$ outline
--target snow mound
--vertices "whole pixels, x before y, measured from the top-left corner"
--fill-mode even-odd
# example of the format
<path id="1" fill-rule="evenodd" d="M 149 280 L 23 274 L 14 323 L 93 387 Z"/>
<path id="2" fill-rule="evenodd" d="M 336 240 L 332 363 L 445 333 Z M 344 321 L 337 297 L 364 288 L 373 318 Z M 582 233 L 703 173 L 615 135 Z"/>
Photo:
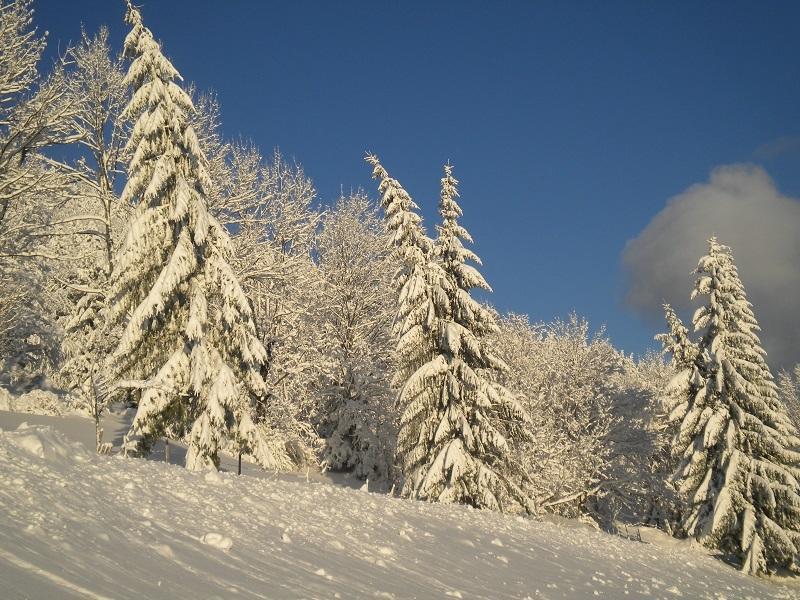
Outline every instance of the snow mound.
<path id="1" fill-rule="evenodd" d="M 40 415 L 60 416 L 69 413 L 74 412 L 67 401 L 53 392 L 48 390 L 36 389 L 32 390 L 17 397 L 13 396 L 7 389 L 0 388 L 0 410 Z"/>
<path id="2" fill-rule="evenodd" d="M 229 550 L 233 545 L 232 539 L 219 533 L 211 532 L 204 535 L 201 540 L 204 544 L 223 550 Z"/>
<path id="3" fill-rule="evenodd" d="M 26 453 L 41 459 L 51 460 L 68 459 L 84 463 L 91 456 L 81 444 L 67 440 L 63 435 L 48 426 L 32 425 L 22 422 L 15 431 L 0 431 L 0 436 L 4 446 L 12 454 Z"/>
<path id="4" fill-rule="evenodd" d="M 217 471 L 212 469 L 206 472 L 204 476 L 204 480 L 208 483 L 215 485 L 224 485 L 225 481 L 221 474 Z"/>

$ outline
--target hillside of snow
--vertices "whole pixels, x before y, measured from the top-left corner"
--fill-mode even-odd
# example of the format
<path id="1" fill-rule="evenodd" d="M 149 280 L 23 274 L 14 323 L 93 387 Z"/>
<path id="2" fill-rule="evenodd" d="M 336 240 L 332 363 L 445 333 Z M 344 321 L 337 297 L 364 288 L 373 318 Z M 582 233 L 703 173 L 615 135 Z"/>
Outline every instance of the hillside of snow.
<path id="1" fill-rule="evenodd" d="M 686 542 L 678 542 L 657 532 L 643 532 L 646 544 L 609 535 L 571 521 L 543 522 L 454 506 L 434 505 L 365 492 L 304 475 L 276 476 L 248 468 L 243 476 L 227 473 L 197 474 L 164 462 L 97 455 L 88 448 L 94 432 L 90 421 L 79 417 L 44 417 L 0 411 L 0 598 L 165 598 L 533 598 L 798 598 L 800 588 L 744 576 Z"/>

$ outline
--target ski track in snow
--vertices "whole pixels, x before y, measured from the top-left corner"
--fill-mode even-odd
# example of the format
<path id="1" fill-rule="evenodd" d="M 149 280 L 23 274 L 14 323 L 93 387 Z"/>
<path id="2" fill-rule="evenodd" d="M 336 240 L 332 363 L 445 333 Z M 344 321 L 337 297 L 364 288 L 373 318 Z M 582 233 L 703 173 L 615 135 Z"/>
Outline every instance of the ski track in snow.
<path id="1" fill-rule="evenodd" d="M 541 522 L 466 508 L 407 501 L 295 476 L 237 476 L 228 472 L 209 477 L 159 462 L 96 455 L 81 444 L 74 428 L 59 418 L 0 415 L 0 536 L 0 595 L 3 599 L 32 598 L 346 598 L 520 598 L 543 599 L 600 597 L 615 598 L 799 598 L 800 589 L 748 577 L 683 543 L 642 544 L 602 533 L 574 522 Z M 50 424 L 14 429 L 21 420 Z"/>

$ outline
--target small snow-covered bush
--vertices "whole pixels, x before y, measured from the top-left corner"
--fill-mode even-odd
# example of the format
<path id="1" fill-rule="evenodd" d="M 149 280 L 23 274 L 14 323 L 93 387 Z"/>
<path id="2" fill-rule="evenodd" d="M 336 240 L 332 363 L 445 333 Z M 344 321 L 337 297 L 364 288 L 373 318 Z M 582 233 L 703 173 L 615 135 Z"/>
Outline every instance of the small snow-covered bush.
<path id="1" fill-rule="evenodd" d="M 6 389 L 0 388 L 0 410 L 41 415 L 47 415 L 60 416 L 69 411 L 69 406 L 62 397 L 49 390 L 35 389 L 16 397 Z"/>

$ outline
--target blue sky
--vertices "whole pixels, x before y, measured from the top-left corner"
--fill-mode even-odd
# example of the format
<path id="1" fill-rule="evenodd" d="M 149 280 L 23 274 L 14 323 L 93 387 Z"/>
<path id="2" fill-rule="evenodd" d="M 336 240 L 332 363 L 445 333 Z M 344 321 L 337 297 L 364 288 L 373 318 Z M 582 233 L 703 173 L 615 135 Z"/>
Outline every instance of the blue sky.
<path id="1" fill-rule="evenodd" d="M 429 231 L 435 222 L 441 166 L 450 159 L 461 182 L 463 224 L 471 231 L 498 309 L 529 313 L 533 320 L 548 320 L 575 310 L 596 326 L 605 323 L 612 340 L 630 353 L 644 351 L 660 324 L 643 321 L 626 306 L 621 256 L 627 241 L 637 236 L 672 197 L 707 179 L 717 165 L 747 162 L 762 165 L 785 195 L 800 197 L 800 77 L 798 73 L 800 2 L 287 2 L 184 0 L 140 1 L 144 19 L 186 80 L 219 93 L 226 135 L 252 138 L 266 154 L 275 146 L 304 165 L 325 202 L 359 185 L 375 195 L 363 151 L 374 151 L 421 205 Z M 35 0 L 37 25 L 49 31 L 52 51 L 79 37 L 82 22 L 90 32 L 107 23 L 118 48 L 125 33 L 123 0 Z M 691 286 L 688 263 L 685 297 Z"/>

